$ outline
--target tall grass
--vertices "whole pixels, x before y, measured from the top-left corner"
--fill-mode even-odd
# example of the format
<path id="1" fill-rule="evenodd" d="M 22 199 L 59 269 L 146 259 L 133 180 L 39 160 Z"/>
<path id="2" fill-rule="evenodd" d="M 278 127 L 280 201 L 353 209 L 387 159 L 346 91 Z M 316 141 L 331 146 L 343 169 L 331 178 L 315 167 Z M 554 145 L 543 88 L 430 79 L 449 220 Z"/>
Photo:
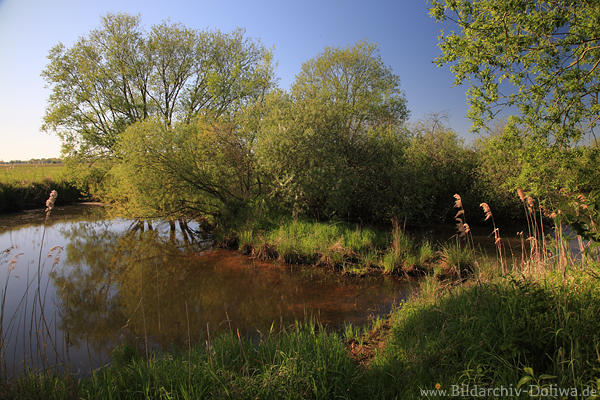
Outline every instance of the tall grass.
<path id="1" fill-rule="evenodd" d="M 152 398 L 187 399 L 212 398 L 273 398 L 302 399 L 359 398 L 363 389 L 361 369 L 352 361 L 346 352 L 342 339 L 334 333 L 328 333 L 319 325 L 309 321 L 296 324 L 282 332 L 272 332 L 264 336 L 257 342 L 232 332 L 213 339 L 204 346 L 198 346 L 174 351 L 168 354 L 154 354 L 146 361 L 136 349 L 129 346 L 120 348 L 114 358 L 116 362 L 110 367 L 94 372 L 90 378 L 79 381 L 47 374 L 31 374 L 18 379 L 4 389 L 5 398 L 23 399 L 32 398 L 108 398 L 129 399 Z"/>
<path id="2" fill-rule="evenodd" d="M 515 385 L 533 369 L 536 376 L 545 375 L 551 377 L 542 384 L 564 387 L 575 387 L 581 390 L 587 386 L 597 387 L 597 381 L 600 377 L 600 361 L 597 354 L 600 343 L 600 321 L 595 315 L 600 304 L 600 282 L 580 274 L 575 275 L 566 283 L 560 273 L 552 272 L 534 280 L 519 278 L 515 276 L 505 277 L 483 284 L 462 286 L 451 291 L 440 292 L 438 280 L 426 280 L 427 285 L 418 297 L 408 302 L 392 315 L 393 333 L 386 347 L 371 363 L 370 377 L 373 381 L 374 398 L 420 398 L 419 388 L 432 389 L 437 382 L 445 389 L 453 385 L 476 385 L 488 387 Z"/>
<path id="3" fill-rule="evenodd" d="M 252 255 L 264 260 L 275 259 L 288 264 L 306 264 L 333 267 L 352 274 L 363 274 L 368 269 L 379 269 L 387 274 L 402 274 L 411 273 L 422 275 L 431 270 L 436 254 L 433 244 L 427 241 L 420 244 L 399 226 L 397 219 L 393 219 L 391 232 L 370 227 L 364 227 L 342 222 L 321 222 L 297 219 L 282 219 L 279 223 L 260 229 L 253 227 L 239 229 L 236 235 L 240 250 L 245 254 Z"/>
<path id="4" fill-rule="evenodd" d="M 312 264 L 325 265 L 343 269 L 352 266 L 375 266 L 377 262 L 377 255 L 386 245 L 387 240 L 386 233 L 372 228 L 367 228 L 340 222 L 332 222 L 328 223 L 295 219 L 282 219 L 279 224 L 265 229 L 241 229 L 237 235 L 240 249 L 247 254 L 252 254 L 264 259 L 277 259 L 289 264 Z"/>

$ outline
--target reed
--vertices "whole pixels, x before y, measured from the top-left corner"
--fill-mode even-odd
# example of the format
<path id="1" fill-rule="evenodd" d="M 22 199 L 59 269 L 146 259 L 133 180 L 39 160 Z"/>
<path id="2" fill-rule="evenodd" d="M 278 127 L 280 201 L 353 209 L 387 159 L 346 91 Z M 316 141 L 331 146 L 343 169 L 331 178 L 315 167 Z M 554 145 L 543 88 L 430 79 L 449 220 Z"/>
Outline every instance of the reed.
<path id="1" fill-rule="evenodd" d="M 461 196 L 458 194 L 454 194 L 453 196 L 455 200 L 454 207 L 458 210 L 455 216 L 456 225 L 458 233 L 457 234 L 457 241 L 460 237 L 465 240 L 468 246 L 474 249 L 474 243 L 471 231 L 470 225 L 466 221 L 465 211 L 463 205 Z"/>
<path id="2" fill-rule="evenodd" d="M 490 207 L 487 203 L 484 202 L 479 204 L 484 213 L 484 221 L 492 220 L 491 221 L 493 228 L 492 234 L 494 239 L 494 244 L 496 248 L 496 255 L 501 267 L 502 273 L 506 273 L 505 258 L 506 260 L 505 252 L 499 228 L 497 227 Z"/>

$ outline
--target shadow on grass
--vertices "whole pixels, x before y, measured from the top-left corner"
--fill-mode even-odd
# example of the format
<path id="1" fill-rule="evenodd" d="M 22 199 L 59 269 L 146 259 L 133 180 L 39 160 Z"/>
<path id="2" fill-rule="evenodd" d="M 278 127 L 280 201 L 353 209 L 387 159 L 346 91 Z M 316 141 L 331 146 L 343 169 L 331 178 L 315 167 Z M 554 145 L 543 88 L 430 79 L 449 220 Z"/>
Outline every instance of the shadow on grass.
<path id="1" fill-rule="evenodd" d="M 81 191 L 71 183 L 63 181 L 54 182 L 49 180 L 33 183 L 8 183 L 10 184 L 0 183 L 0 213 L 14 212 L 29 209 L 37 209 L 44 208 L 46 200 L 53 189 L 59 193 L 56 204 L 59 205 L 66 204 L 78 201 L 83 195 Z"/>
<path id="2" fill-rule="evenodd" d="M 446 388 L 462 384 L 486 386 L 515 386 L 525 374 L 524 367 L 531 367 L 535 373 L 530 383 L 574 387 L 597 386 L 600 375 L 600 283 L 584 276 L 565 284 L 552 276 L 541 283 L 519 278 L 455 289 L 438 300 L 425 299 L 409 302 L 393 316 L 393 328 L 389 343 L 372 361 L 366 377 L 374 391 L 372 395 L 379 398 L 392 397 L 402 394 L 400 398 L 420 398 L 419 388 L 433 389 L 437 383 Z M 540 381 L 542 374 L 553 376 Z"/>

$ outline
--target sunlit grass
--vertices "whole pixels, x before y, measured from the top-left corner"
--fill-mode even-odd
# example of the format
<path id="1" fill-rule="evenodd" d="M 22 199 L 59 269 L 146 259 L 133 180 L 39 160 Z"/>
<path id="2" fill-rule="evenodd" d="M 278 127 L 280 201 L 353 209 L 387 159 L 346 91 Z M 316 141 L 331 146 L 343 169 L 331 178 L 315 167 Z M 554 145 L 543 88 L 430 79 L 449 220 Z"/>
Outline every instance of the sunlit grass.
<path id="1" fill-rule="evenodd" d="M 0 169 L 0 212 L 12 212 L 25 209 L 42 208 L 51 190 L 59 191 L 58 203 L 62 204 L 77 201 L 82 195 L 81 191 L 71 182 L 66 177 L 65 167 L 61 164 L 1 164 Z"/>
<path id="2" fill-rule="evenodd" d="M 25 185 L 38 182 L 49 181 L 60 181 L 65 180 L 65 168 L 63 164 L 0 164 L 0 184 L 18 184 Z"/>
<path id="3" fill-rule="evenodd" d="M 77 381 L 68 377 L 57 377 L 50 374 L 31 374 L 15 380 L 3 390 L 4 398 L 105 398 L 126 399 L 149 398 L 187 399 L 212 398 L 278 398 L 295 399 L 318 398 L 361 398 L 362 385 L 356 385 L 362 378 L 362 370 L 348 357 L 342 338 L 334 333 L 328 333 L 319 325 L 309 321 L 296 324 L 283 332 L 271 332 L 257 342 L 234 333 L 224 334 L 210 341 L 204 346 L 196 346 L 188 350 L 176 350 L 168 354 L 154 354 L 146 361 L 141 352 L 129 346 L 119 347 L 115 353 L 113 366 L 94 372 L 90 378 Z"/>

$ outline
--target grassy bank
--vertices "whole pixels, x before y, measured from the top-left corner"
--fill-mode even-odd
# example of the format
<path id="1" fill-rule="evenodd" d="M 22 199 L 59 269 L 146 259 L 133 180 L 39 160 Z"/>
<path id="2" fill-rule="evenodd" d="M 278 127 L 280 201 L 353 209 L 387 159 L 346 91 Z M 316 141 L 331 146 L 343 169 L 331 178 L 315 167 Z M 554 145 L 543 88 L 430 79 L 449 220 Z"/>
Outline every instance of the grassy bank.
<path id="1" fill-rule="evenodd" d="M 407 233 L 395 221 L 391 230 L 360 226 L 341 222 L 319 222 L 310 220 L 290 219 L 283 219 L 271 224 L 261 224 L 260 228 L 242 228 L 220 239 L 222 246 L 241 250 L 244 254 L 264 260 L 276 260 L 289 264 L 302 264 L 331 267 L 346 273 L 358 275 L 375 271 L 390 274 L 423 276 L 436 270 L 440 273 L 455 274 L 460 270 L 460 265 L 454 264 L 458 257 L 469 259 L 472 255 L 464 245 L 454 245 L 437 247 L 429 241 L 418 240 Z"/>
<path id="2" fill-rule="evenodd" d="M 463 385 L 489 387 L 517 387 L 521 381 L 524 391 L 531 385 L 547 387 L 576 388 L 581 391 L 590 387 L 600 390 L 600 320 L 596 317 L 600 306 L 600 281 L 583 273 L 572 273 L 566 281 L 559 272 L 533 278 L 515 274 L 483 282 L 475 282 L 447 291 L 440 295 L 438 281 L 428 280 L 423 283 L 429 287 L 418 299 L 414 299 L 392 314 L 392 329 L 385 348 L 373 358 L 366 373 L 373 388 L 378 388 L 377 397 L 390 398 L 400 394 L 399 398 L 420 398 L 420 389 L 434 389 L 436 384 L 450 393 L 453 385 Z M 536 397 L 523 394 L 523 398 Z"/>
<path id="3" fill-rule="evenodd" d="M 484 256 L 473 244 L 468 225 L 461 219 L 459 225 L 460 239 L 436 246 L 410 237 L 396 222 L 389 231 L 341 223 L 327 223 L 302 220 L 280 220 L 237 229 L 237 235 L 222 237 L 222 243 L 258 258 L 327 266 L 351 273 L 374 271 L 407 275 L 413 273 L 422 276 L 419 293 L 393 310 L 387 318 L 373 321 L 371 328 L 347 327 L 343 333 L 330 331 L 310 321 L 276 332 L 261 333 L 259 338 L 246 338 L 233 331 L 207 340 L 204 344 L 148 355 L 133 346 L 120 347 L 115 351 L 112 364 L 80 379 L 50 373 L 31 374 L 2 383 L 0 393 L 4 398 L 131 399 L 161 398 L 168 399 L 215 398 L 306 399 L 361 399 L 368 398 L 395 399 L 445 398 L 463 389 L 462 397 L 501 398 L 561 398 L 559 389 L 578 399 L 594 390 L 600 395 L 600 263 L 592 248 L 576 256 L 566 250 L 563 235 L 542 236 L 542 221 L 529 212 L 530 235 L 523 243 L 522 257 L 506 257 L 507 252 L 494 224 L 491 237 L 497 244 L 497 259 Z M 465 216 L 458 196 L 459 216 Z M 491 214 L 489 207 L 483 207 L 485 215 Z"/>
<path id="4" fill-rule="evenodd" d="M 476 277 L 497 275 L 498 270 L 476 271 L 475 277 L 462 285 L 447 287 L 436 278 L 423 279 L 421 294 L 392 312 L 387 322 L 376 321 L 372 331 L 357 335 L 353 329 L 346 329 L 347 338 L 310 323 L 300 324 L 283 332 L 265 334 L 257 343 L 231 332 L 200 346 L 151 357 L 146 361 L 141 352 L 129 347 L 117 348 L 112 366 L 96 371 L 91 377 L 78 380 L 47 374 L 27 376 L 12 382 L 2 390 L 5 398 L 120 398 L 127 399 L 160 398 L 180 399 L 193 398 L 357 398 L 425 398 L 423 390 L 434 390 L 437 383 L 442 390 L 452 390 L 452 385 L 467 385 L 491 388 L 502 386 L 527 390 L 531 386 L 600 389 L 600 320 L 596 317 L 600 306 L 600 280 L 582 271 L 570 271 L 566 280 L 561 272 L 552 271 L 534 276 L 517 272 L 484 281 Z M 358 363 L 354 357 L 364 346 L 370 346 L 370 355 Z M 531 398 L 523 392 L 521 398 Z"/>
<path id="5" fill-rule="evenodd" d="M 56 205 L 66 204 L 78 201 L 82 196 L 81 191 L 65 178 L 63 165 L 16 164 L 0 166 L 0 213 L 14 212 L 26 209 L 42 208 L 51 191 L 56 189 L 59 194 Z"/>
<path id="6" fill-rule="evenodd" d="M 346 353 L 343 342 L 337 335 L 326 332 L 312 323 L 298 324 L 286 332 L 267 334 L 257 345 L 248 339 L 233 333 L 209 341 L 206 346 L 199 346 L 160 357 L 152 357 L 146 362 L 139 352 L 129 347 L 117 349 L 113 366 L 94 373 L 92 377 L 78 381 L 44 375 L 31 375 L 12 383 L 4 392 L 11 398 L 118 398 L 127 399 L 160 398 L 194 399 L 201 398 L 333 398 L 354 396 L 359 388 L 356 384 L 362 377 L 359 367 L 353 363 Z"/>

